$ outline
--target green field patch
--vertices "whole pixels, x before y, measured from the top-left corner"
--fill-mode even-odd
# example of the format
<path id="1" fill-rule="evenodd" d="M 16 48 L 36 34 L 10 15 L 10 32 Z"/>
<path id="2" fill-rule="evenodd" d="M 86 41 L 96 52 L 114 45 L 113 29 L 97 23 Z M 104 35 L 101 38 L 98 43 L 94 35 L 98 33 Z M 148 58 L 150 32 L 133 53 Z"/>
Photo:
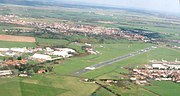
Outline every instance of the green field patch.
<path id="1" fill-rule="evenodd" d="M 67 40 L 57 39 L 48 39 L 40 38 L 36 38 L 36 42 L 40 45 L 49 46 L 58 46 L 65 45 L 69 42 Z"/>
<path id="2" fill-rule="evenodd" d="M 145 86 L 145 88 L 158 94 L 161 96 L 178 96 L 176 95 L 180 94 L 180 90 L 179 92 L 180 88 L 180 84 L 169 81 L 153 81 L 152 84 L 154 85 L 150 86 Z"/>
<path id="3" fill-rule="evenodd" d="M 4 41 L 0 41 L 0 46 L 1 48 L 5 48 L 18 47 L 36 47 L 36 44 L 35 43 L 21 42 L 14 42 Z"/>
<path id="4" fill-rule="evenodd" d="M 0 88 L 0 92 L 1 96 L 55 96 L 65 92 L 67 91 L 61 88 L 56 88 L 52 86 L 46 86 L 37 84 L 33 84 L 34 82 L 31 81 L 33 80 L 29 80 L 28 82 L 30 82 L 30 81 L 32 82 L 30 83 L 25 83 L 21 81 L 23 79 L 13 78 L 14 79 L 10 78 L 4 78 L 0 80 L 1 81 L 0 86 L 1 86 Z"/>
<path id="5" fill-rule="evenodd" d="M 64 93 L 66 90 L 60 88 L 56 88 L 48 86 L 44 86 L 35 84 L 25 83 L 20 83 L 21 92 L 22 96 L 54 96 Z"/>
<path id="6" fill-rule="evenodd" d="M 164 47 L 160 47 L 162 48 L 159 48 L 155 50 L 151 51 L 147 53 L 147 59 L 152 60 L 157 60 L 161 61 L 163 59 L 170 61 L 175 61 L 176 57 L 179 61 L 180 57 L 180 51 L 179 51 L 172 49 Z"/>
<path id="7" fill-rule="evenodd" d="M 21 96 L 21 94 L 20 89 L 21 91 L 20 87 L 20 83 L 18 79 L 16 78 L 11 79 L 13 78 L 2 78 L 0 81 L 1 82 L 0 85 L 0 95 L 3 96 Z"/>
<path id="8" fill-rule="evenodd" d="M 105 89 L 103 88 L 102 88 L 101 89 L 92 94 L 91 96 L 116 96 Z"/>
<path id="9" fill-rule="evenodd" d="M 64 93 L 59 96 L 90 96 L 90 94 L 94 92 L 98 86 L 95 84 L 89 83 L 85 83 L 80 81 L 81 79 L 74 77 L 66 76 L 62 76 L 58 74 L 54 75 L 49 75 L 45 77 L 50 81 L 51 81 L 51 86 L 57 87 L 60 88 L 68 90 Z"/>

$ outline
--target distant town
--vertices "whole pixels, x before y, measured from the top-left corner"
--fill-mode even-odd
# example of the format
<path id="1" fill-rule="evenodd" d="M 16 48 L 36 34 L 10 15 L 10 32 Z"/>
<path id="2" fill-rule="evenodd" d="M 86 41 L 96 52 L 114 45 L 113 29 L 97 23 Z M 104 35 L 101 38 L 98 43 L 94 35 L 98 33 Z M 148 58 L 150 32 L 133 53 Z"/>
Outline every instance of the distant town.
<path id="1" fill-rule="evenodd" d="M 80 32 L 86 34 L 95 34 L 104 35 L 102 34 L 118 37 L 125 38 L 131 40 L 145 40 L 143 41 L 147 42 L 150 40 L 146 37 L 141 35 L 131 33 L 131 32 L 121 30 L 118 28 L 107 28 L 99 26 L 89 25 L 76 24 L 72 22 L 56 23 L 52 23 L 35 22 L 26 21 L 25 22 L 26 18 L 21 18 L 17 16 L 13 15 L 8 15 L 4 16 L 0 15 L 0 22 L 4 23 L 15 24 L 21 25 L 24 26 L 30 26 L 39 28 L 53 33 L 57 33 L 61 32 L 67 34 L 72 34 L 78 32 Z M 7 29 L 3 29 L 3 31 L 8 33 L 9 32 L 15 33 L 18 32 L 31 32 L 32 30 L 26 30 L 26 29 L 21 30 L 11 29 L 13 30 Z M 36 30 L 33 30 L 38 33 L 40 31 Z"/>

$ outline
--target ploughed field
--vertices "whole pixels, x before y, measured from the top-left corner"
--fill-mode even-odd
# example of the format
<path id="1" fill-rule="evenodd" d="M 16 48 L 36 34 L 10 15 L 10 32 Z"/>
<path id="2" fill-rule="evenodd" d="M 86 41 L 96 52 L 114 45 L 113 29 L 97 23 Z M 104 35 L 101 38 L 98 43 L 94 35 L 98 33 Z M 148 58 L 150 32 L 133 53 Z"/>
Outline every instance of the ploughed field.
<path id="1" fill-rule="evenodd" d="M 17 36 L 7 35 L 2 34 L 1 36 L 0 34 L 0 40 L 4 41 L 8 41 L 19 42 L 35 42 L 36 41 L 34 37 L 21 36 Z"/>

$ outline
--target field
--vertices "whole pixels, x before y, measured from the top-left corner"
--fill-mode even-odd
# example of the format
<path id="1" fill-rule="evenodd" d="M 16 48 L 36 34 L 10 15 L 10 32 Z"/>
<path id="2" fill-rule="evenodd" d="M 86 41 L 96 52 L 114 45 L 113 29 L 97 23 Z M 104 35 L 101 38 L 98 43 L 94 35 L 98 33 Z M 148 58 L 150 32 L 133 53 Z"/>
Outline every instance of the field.
<path id="1" fill-rule="evenodd" d="M 180 94 L 179 89 L 180 91 L 180 84 L 178 84 L 168 81 L 163 81 L 159 82 L 157 81 L 153 81 L 152 84 L 154 85 L 150 86 L 145 86 L 145 88 L 158 94 L 161 96 L 177 96 L 177 94 Z"/>
<path id="2" fill-rule="evenodd" d="M 5 48 L 9 47 L 7 48 L 16 47 L 36 47 L 36 44 L 35 43 L 25 42 L 16 42 L 4 41 L 0 41 L 0 48 Z"/>
<path id="3" fill-rule="evenodd" d="M 19 42 L 36 42 L 34 37 L 30 37 L 20 36 L 6 35 L 0 35 L 0 40 L 4 41 L 8 41 Z"/>
<path id="4" fill-rule="evenodd" d="M 115 96 L 115 95 L 102 88 L 98 90 L 98 91 L 91 95 L 92 96 Z"/>
<path id="5" fill-rule="evenodd" d="M 86 84 L 79 82 L 79 79 L 73 77 L 59 76 L 53 75 L 49 76 L 37 75 L 30 78 L 13 78 L 15 79 L 9 78 L 2 78 L 0 81 L 1 91 L 0 89 L 1 96 L 87 96 L 91 94 L 97 87 L 95 84 Z M 79 87 L 76 87 L 77 86 Z"/>
<path id="6" fill-rule="evenodd" d="M 57 39 L 46 39 L 40 38 L 36 38 L 36 43 L 37 41 L 40 46 L 41 46 L 45 45 L 43 46 L 64 46 L 68 44 L 68 41 L 67 40 Z"/>

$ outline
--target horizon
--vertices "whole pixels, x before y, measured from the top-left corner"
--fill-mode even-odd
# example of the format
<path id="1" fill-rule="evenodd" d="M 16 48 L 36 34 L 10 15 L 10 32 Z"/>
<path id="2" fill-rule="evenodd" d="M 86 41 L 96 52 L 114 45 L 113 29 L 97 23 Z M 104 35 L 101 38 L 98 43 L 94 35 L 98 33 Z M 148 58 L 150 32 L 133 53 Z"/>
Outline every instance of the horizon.
<path id="1" fill-rule="evenodd" d="M 78 0 L 55 0 L 53 1 L 57 1 L 73 4 L 90 5 L 99 6 L 108 7 L 125 8 L 140 9 L 152 11 L 156 11 L 166 13 L 176 13 L 180 14 L 180 4 L 179 0 L 165 0 L 167 1 L 161 0 L 145 0 L 147 1 L 143 0 L 109 0 L 111 1 L 107 0 L 93 0 L 89 1 L 89 0 L 88 1 Z"/>

